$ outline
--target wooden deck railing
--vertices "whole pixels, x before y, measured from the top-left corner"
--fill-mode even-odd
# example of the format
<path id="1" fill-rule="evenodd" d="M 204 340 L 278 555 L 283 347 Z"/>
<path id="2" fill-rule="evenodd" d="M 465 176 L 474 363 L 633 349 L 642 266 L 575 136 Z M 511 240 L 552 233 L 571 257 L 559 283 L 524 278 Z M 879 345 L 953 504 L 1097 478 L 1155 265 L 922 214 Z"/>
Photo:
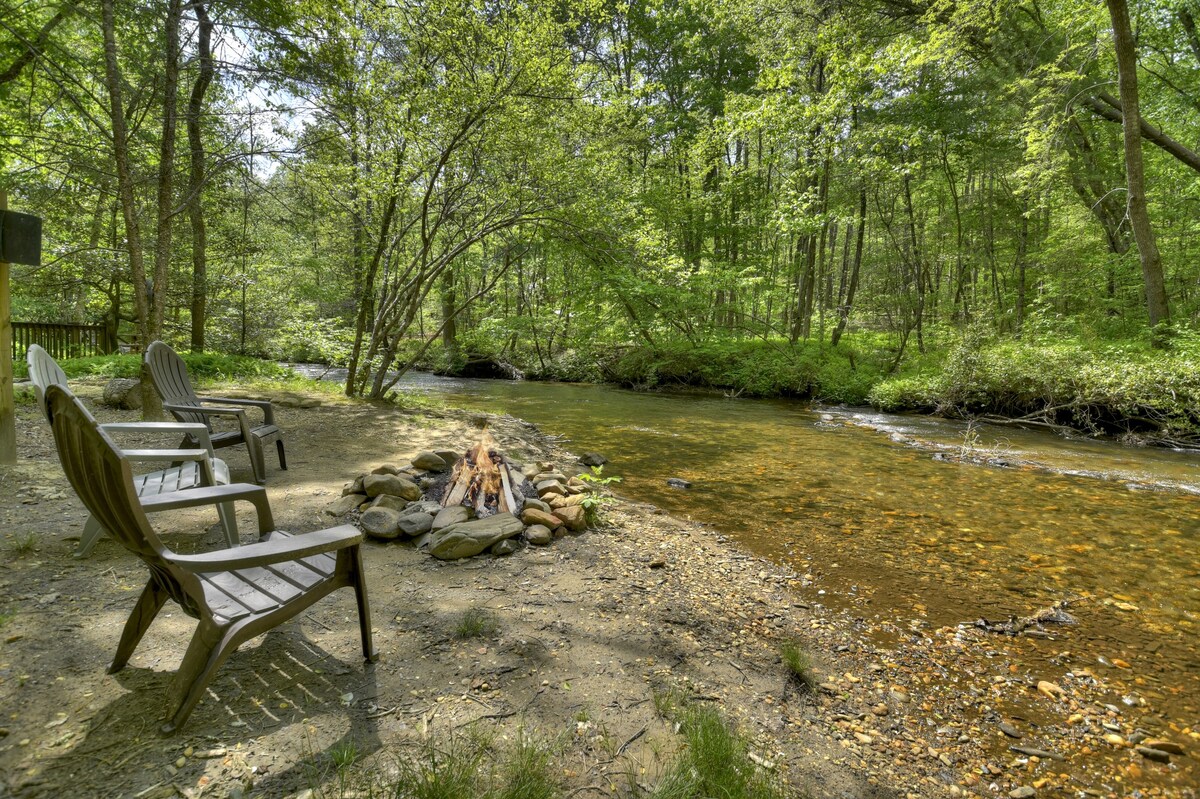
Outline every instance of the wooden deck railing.
<path id="1" fill-rule="evenodd" d="M 12 326 L 13 336 L 13 360 L 23 359 L 30 344 L 40 344 L 53 358 L 60 359 L 109 354 L 117 351 L 117 344 L 104 325 L 13 322 Z"/>

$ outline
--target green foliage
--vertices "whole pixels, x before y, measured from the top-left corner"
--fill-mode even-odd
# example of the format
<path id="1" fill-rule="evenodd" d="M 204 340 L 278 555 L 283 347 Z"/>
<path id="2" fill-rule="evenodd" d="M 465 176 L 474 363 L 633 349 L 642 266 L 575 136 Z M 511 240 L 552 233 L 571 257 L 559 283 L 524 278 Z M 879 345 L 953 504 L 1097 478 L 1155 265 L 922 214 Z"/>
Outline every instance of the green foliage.
<path id="1" fill-rule="evenodd" d="M 589 467 L 589 472 L 579 474 L 578 478 L 587 484 L 590 490 L 581 502 L 588 524 L 593 525 L 597 523 L 603 505 L 613 501 L 613 497 L 608 491 L 610 487 L 620 482 L 622 478 L 618 476 L 603 476 L 603 465 Z"/>
<path id="2" fill-rule="evenodd" d="M 181 356 L 187 365 L 191 377 L 197 381 L 243 381 L 253 379 L 280 380 L 295 378 L 294 373 L 274 362 L 242 356 L 211 353 L 198 353 L 182 352 Z M 107 378 L 135 378 L 139 376 L 141 367 L 141 355 L 128 354 L 69 359 L 59 362 L 68 378 L 88 377 Z"/>
<path id="3" fill-rule="evenodd" d="M 916 410 L 968 417 L 980 414 L 1026 417 L 1098 433 L 1132 433 L 1163 441 L 1185 444 L 1200 442 L 1200 364 L 1193 335 L 1178 337 L 1172 351 L 1153 350 L 1142 339 L 1089 346 L 1080 340 L 1058 336 L 1014 341 L 969 332 L 948 351 L 941 371 L 897 377 L 880 383 L 870 391 L 870 403 L 885 410 Z"/>
<path id="4" fill-rule="evenodd" d="M 342 367 L 348 364 L 353 343 L 354 331 L 332 319 L 292 319 L 280 327 L 266 344 L 267 353 L 275 360 L 305 363 L 318 363 Z"/>

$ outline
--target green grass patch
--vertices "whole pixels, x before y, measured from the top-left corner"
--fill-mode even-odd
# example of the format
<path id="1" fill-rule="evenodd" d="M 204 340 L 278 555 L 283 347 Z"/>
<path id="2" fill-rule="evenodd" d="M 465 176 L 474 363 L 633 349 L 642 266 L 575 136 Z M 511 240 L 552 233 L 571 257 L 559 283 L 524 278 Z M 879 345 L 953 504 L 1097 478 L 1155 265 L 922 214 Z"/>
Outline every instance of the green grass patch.
<path id="1" fill-rule="evenodd" d="M 481 638 L 494 636 L 500 629 L 499 621 L 492 612 L 481 608 L 470 608 L 463 613 L 454 629 L 454 637 L 461 639 Z"/>
<path id="2" fill-rule="evenodd" d="M 685 745 L 649 794 L 650 799 L 696 799 L 700 797 L 721 797 L 725 799 L 783 799 L 791 794 L 781 779 L 751 761 L 748 741 L 728 724 L 715 708 L 686 706 L 678 713 L 678 720 Z"/>
<path id="3" fill-rule="evenodd" d="M 496 748 L 490 738 L 472 729 L 465 734 L 455 734 L 443 740 L 428 739 L 409 752 L 392 753 L 390 766 L 381 768 L 381 763 L 361 764 L 354 774 L 348 773 L 351 764 L 339 771 L 336 779 L 315 790 L 322 797 L 371 797 L 375 799 L 556 799 L 564 795 L 555 775 L 554 761 L 555 753 L 549 744 L 522 731 L 507 745 Z"/>
<path id="4" fill-rule="evenodd" d="M 39 537 L 33 532 L 13 534 L 6 543 L 6 548 L 9 553 L 15 557 L 22 557 L 30 555 L 36 552 L 39 541 Z"/>
<path id="5" fill-rule="evenodd" d="M 812 693 L 816 690 L 817 681 L 812 669 L 812 663 L 809 654 L 797 643 L 789 641 L 782 644 L 780 648 L 780 655 L 788 676 L 789 681 L 797 688 Z"/>

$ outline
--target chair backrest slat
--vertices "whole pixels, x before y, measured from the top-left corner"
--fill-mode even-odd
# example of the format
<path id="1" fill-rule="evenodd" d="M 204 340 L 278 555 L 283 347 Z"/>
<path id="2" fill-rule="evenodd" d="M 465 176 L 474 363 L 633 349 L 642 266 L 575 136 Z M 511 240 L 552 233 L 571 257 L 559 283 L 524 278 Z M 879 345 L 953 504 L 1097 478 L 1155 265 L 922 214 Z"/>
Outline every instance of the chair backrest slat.
<path id="1" fill-rule="evenodd" d="M 26 359 L 29 366 L 30 379 L 34 386 L 37 403 L 44 416 L 49 419 L 48 411 L 46 403 L 46 391 L 50 385 L 59 385 L 67 388 L 67 379 L 65 373 L 49 353 L 37 344 L 30 344 L 26 353 Z"/>
<path id="2" fill-rule="evenodd" d="M 145 358 L 155 389 L 165 404 L 200 406 L 201 402 L 196 394 L 184 361 L 170 346 L 161 341 L 154 341 L 147 349 Z M 179 421 L 204 423 L 212 429 L 208 418 L 202 414 L 194 414 L 183 411 L 175 411 L 174 414 Z"/>
<path id="3" fill-rule="evenodd" d="M 119 543 L 142 559 L 155 575 L 161 587 L 191 615 L 196 615 L 199 599 L 203 594 L 196 579 L 163 558 L 165 548 L 150 525 L 138 499 L 129 462 L 121 455 L 119 449 L 77 398 L 62 384 L 51 384 L 46 390 L 46 404 L 61 464 L 69 482 L 88 511 Z"/>

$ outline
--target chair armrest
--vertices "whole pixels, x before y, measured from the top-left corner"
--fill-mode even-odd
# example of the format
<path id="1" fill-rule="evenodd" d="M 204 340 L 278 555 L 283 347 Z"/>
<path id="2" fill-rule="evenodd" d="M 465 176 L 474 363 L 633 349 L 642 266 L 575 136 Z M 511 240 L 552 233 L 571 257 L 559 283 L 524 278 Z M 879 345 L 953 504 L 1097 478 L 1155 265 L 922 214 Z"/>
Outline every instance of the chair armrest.
<path id="1" fill-rule="evenodd" d="M 230 407 L 223 407 L 196 405 L 181 405 L 164 403 L 163 408 L 172 412 L 177 412 L 194 413 L 206 416 L 244 416 L 245 412 L 242 408 Z"/>
<path id="2" fill-rule="evenodd" d="M 187 422 L 120 422 L 116 423 L 100 423 L 100 428 L 107 432 L 164 433 L 183 433 L 196 440 L 200 446 L 207 450 L 211 457 L 214 454 L 207 426 L 201 423 Z"/>
<path id="3" fill-rule="evenodd" d="M 263 535 L 274 530 L 273 516 L 264 487 L 243 483 L 233 483 L 227 485 L 195 488 L 142 498 L 141 503 L 144 510 L 152 512 L 210 505 L 240 500 L 250 502 L 256 509 L 259 523 L 259 534 Z"/>
<path id="4" fill-rule="evenodd" d="M 207 432 L 207 428 L 202 423 L 178 422 L 117 422 L 113 423 L 100 423 L 100 428 L 106 431 L 137 432 L 169 432 L 193 434 L 199 432 Z"/>
<path id="5" fill-rule="evenodd" d="M 208 402 L 222 403 L 224 404 L 259 408 L 264 413 L 264 424 L 274 424 L 274 416 L 272 402 L 265 400 L 256 400 L 220 397 L 198 397 L 201 401 Z"/>
<path id="6" fill-rule="evenodd" d="M 200 462 L 208 459 L 211 455 L 207 450 L 201 449 L 123 449 L 120 454 L 129 460 L 144 461 L 192 462 Z"/>
<path id="7" fill-rule="evenodd" d="M 191 555 L 172 555 L 167 559 L 190 572 L 226 571 L 296 560 L 318 554 L 330 552 L 361 543 L 363 533 L 349 525 L 343 525 L 338 527 L 290 537 L 241 546 L 235 549 Z"/>

